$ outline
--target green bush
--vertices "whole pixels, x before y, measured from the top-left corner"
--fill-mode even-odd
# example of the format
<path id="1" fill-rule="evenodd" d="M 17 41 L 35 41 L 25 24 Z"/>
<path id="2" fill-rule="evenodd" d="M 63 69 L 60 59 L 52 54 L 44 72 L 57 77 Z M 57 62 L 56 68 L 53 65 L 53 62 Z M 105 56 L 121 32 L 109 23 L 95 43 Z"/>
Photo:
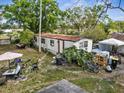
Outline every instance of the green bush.
<path id="1" fill-rule="evenodd" d="M 92 30 L 81 33 L 81 36 L 88 38 L 93 39 L 94 42 L 97 42 L 106 38 L 107 38 L 107 35 L 104 30 L 96 28 L 93 30 Z"/>
<path id="2" fill-rule="evenodd" d="M 63 54 L 67 60 L 67 62 L 71 64 L 75 63 L 80 66 L 83 66 L 85 61 L 93 59 L 92 58 L 92 54 L 85 51 L 81 49 L 79 50 L 80 49 L 76 49 L 76 47 L 70 47 L 72 48 L 68 48 L 64 50 Z"/>
<path id="3" fill-rule="evenodd" d="M 8 33 L 8 36 L 12 37 L 11 38 L 11 42 L 12 44 L 16 44 L 20 42 L 20 38 L 19 40 L 20 36 L 20 32 L 14 31 L 10 33 Z"/>
<path id="4" fill-rule="evenodd" d="M 34 36 L 34 33 L 31 31 L 27 29 L 25 30 L 24 31 L 20 33 L 20 43 L 28 45 L 29 45 L 33 42 L 31 42 Z"/>

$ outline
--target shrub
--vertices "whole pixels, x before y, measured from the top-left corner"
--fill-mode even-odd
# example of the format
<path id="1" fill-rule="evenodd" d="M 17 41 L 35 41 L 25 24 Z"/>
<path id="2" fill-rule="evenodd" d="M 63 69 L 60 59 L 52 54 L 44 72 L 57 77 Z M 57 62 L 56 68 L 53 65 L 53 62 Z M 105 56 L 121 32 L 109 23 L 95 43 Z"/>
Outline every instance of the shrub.
<path id="1" fill-rule="evenodd" d="M 76 49 L 76 47 L 70 47 L 72 48 L 68 48 L 64 50 L 63 54 L 67 60 L 67 62 L 71 64 L 75 63 L 80 66 L 83 66 L 85 62 L 85 61 L 93 59 L 92 58 L 92 54 L 85 51 L 81 49 L 79 50 L 80 49 Z"/>
<path id="2" fill-rule="evenodd" d="M 16 44 L 20 42 L 20 38 L 19 40 L 20 36 L 20 32 L 18 32 L 14 31 L 10 33 L 7 35 L 11 37 L 11 42 L 12 44 Z"/>
<path id="3" fill-rule="evenodd" d="M 88 38 L 93 39 L 94 42 L 97 42 L 106 38 L 107 38 L 107 35 L 104 30 L 98 29 L 97 28 L 95 29 L 91 31 L 92 30 L 81 33 L 81 36 Z"/>
<path id="4" fill-rule="evenodd" d="M 28 45 L 29 45 L 33 42 L 31 42 L 34 36 L 34 33 L 31 31 L 27 29 L 25 30 L 24 31 L 20 33 L 20 43 Z"/>

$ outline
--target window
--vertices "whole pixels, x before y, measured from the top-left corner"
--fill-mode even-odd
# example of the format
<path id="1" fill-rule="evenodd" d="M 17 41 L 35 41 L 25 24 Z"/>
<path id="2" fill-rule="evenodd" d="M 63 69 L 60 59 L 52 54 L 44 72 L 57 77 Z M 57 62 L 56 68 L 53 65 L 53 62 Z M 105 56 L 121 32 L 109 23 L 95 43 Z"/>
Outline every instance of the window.
<path id="1" fill-rule="evenodd" d="M 84 44 L 85 43 L 81 42 L 79 48 L 83 48 Z"/>
<path id="2" fill-rule="evenodd" d="M 54 40 L 50 40 L 50 45 L 53 46 L 54 46 Z"/>
<path id="3" fill-rule="evenodd" d="M 34 41 L 37 41 L 37 37 L 34 37 Z"/>
<path id="4" fill-rule="evenodd" d="M 86 51 L 88 46 L 88 41 L 83 41 L 85 42 L 81 42 L 79 48 L 85 48 Z"/>
<path id="5" fill-rule="evenodd" d="M 84 41 L 84 47 L 88 47 L 88 41 Z"/>
<path id="6" fill-rule="evenodd" d="M 45 39 L 43 37 L 41 40 L 41 43 L 45 44 Z"/>

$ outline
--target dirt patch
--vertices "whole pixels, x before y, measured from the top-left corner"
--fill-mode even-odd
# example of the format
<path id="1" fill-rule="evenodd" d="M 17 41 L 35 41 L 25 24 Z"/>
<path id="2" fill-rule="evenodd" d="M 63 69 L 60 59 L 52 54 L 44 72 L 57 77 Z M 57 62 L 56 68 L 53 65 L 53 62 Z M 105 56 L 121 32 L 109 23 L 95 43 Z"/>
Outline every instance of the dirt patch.
<path id="1" fill-rule="evenodd" d="M 34 49 L 30 48 L 26 48 L 27 51 L 32 51 L 30 52 L 36 51 Z"/>

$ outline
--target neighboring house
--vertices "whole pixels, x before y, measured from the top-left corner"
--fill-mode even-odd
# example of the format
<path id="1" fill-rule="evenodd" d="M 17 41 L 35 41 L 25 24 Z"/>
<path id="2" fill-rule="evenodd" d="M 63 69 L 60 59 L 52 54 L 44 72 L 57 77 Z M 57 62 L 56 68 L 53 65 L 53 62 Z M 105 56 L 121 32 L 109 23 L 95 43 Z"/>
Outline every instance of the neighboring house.
<path id="1" fill-rule="evenodd" d="M 119 40 L 124 41 L 124 33 L 119 33 L 115 32 L 111 34 L 111 38 L 114 38 Z"/>
<path id="2" fill-rule="evenodd" d="M 65 48 L 67 48 L 71 47 L 75 45 L 78 49 L 83 49 L 89 52 L 91 52 L 92 48 L 92 40 L 90 39 L 81 38 L 78 36 L 67 35 L 59 34 L 44 33 L 42 33 L 41 38 L 41 45 L 43 49 L 46 49 L 50 52 L 54 54 L 61 53 L 62 53 Z M 40 36 L 36 35 L 35 43 L 38 47 L 39 45 L 39 37 Z"/>
<path id="3" fill-rule="evenodd" d="M 111 34 L 111 37 L 122 41 L 124 42 L 124 33 L 121 33 L 115 32 Z M 118 49 L 118 52 L 124 55 L 124 46 L 120 46 Z"/>

